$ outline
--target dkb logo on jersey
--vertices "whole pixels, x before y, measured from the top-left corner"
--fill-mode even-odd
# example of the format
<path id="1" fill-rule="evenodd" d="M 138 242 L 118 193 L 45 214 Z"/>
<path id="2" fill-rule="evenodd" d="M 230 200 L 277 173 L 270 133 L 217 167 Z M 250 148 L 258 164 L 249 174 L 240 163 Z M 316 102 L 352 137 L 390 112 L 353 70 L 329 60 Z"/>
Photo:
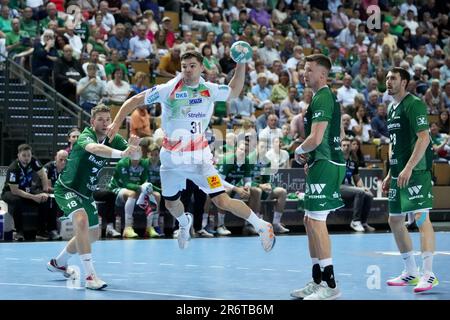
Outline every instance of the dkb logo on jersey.
<path id="1" fill-rule="evenodd" d="M 322 110 L 317 110 L 319 111 L 315 111 L 313 114 L 312 119 L 315 119 L 323 116 L 324 115 L 324 111 Z"/>
<path id="2" fill-rule="evenodd" d="M 188 98 L 188 93 L 186 91 L 183 91 L 175 93 L 175 99 L 177 100 L 181 99 L 185 99 Z"/>
<path id="3" fill-rule="evenodd" d="M 419 193 L 422 187 L 422 185 L 417 185 L 408 188 L 408 191 L 411 197 L 409 197 L 409 200 L 412 200 L 418 198 L 423 198 L 423 195 L 419 195 Z"/>
<path id="4" fill-rule="evenodd" d="M 390 189 L 389 191 L 388 198 L 389 196 L 389 200 L 394 200 L 396 196 L 396 190 L 394 189 Z"/>

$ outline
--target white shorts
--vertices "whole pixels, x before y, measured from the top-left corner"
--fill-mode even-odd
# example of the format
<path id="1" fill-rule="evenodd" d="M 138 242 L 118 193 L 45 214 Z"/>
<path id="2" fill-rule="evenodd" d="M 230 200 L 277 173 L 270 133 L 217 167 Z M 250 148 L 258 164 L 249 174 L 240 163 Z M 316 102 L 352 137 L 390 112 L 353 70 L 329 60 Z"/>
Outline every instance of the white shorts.
<path id="1" fill-rule="evenodd" d="M 129 189 L 121 188 L 119 192 L 118 192 L 116 197 L 115 204 L 116 206 L 121 207 L 125 205 L 124 195 L 123 197 L 124 192 L 128 190 Z"/>
<path id="2" fill-rule="evenodd" d="M 217 193 L 225 190 L 221 179 L 217 171 L 212 162 L 212 154 L 209 147 L 192 152 L 175 152 L 169 151 L 162 147 L 160 153 L 161 166 L 160 170 L 162 197 L 173 197 L 186 188 L 186 180 L 188 179 L 192 181 L 203 191 L 207 194 Z"/>
<path id="3" fill-rule="evenodd" d="M 328 216 L 330 212 L 330 210 L 320 211 L 310 211 L 306 210 L 304 215 L 314 220 L 321 221 L 326 221 Z"/>

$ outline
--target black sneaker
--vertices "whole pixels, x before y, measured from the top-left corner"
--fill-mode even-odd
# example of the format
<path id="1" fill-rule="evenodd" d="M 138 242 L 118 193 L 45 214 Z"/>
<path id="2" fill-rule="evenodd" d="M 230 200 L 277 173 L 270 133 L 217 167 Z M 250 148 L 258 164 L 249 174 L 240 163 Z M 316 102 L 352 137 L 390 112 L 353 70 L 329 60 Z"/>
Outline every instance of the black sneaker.
<path id="1" fill-rule="evenodd" d="M 17 241 L 21 242 L 24 241 L 24 236 L 22 232 L 16 232 L 14 235 L 14 240 Z"/>

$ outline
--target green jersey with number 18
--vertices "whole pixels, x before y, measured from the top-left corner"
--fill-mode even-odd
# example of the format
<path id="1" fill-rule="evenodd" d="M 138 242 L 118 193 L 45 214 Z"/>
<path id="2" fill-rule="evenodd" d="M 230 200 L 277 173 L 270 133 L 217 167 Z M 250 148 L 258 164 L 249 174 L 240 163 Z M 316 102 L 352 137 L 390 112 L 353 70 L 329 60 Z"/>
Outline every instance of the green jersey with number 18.
<path id="1" fill-rule="evenodd" d="M 428 118 L 426 105 L 418 98 L 408 93 L 399 103 L 392 102 L 388 108 L 388 119 L 387 124 L 392 147 L 390 163 L 391 177 L 398 177 L 399 173 L 403 170 L 410 158 L 414 149 L 417 139 L 417 133 L 424 130 L 429 130 Z M 432 164 L 432 148 L 431 142 L 422 158 L 413 170 L 431 170 Z"/>

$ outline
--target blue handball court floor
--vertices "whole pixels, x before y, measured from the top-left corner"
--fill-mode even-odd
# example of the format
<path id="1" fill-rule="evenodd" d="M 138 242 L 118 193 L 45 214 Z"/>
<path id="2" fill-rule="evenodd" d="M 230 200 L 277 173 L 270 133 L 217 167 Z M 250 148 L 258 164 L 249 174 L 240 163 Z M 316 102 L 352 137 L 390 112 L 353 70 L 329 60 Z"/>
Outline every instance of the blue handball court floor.
<path id="1" fill-rule="evenodd" d="M 139 240 L 113 240 L 96 242 L 93 247 L 94 262 L 98 274 L 109 286 L 103 291 L 83 290 L 76 281 L 66 281 L 61 275 L 47 271 L 46 263 L 64 247 L 67 242 L 0 243 L 0 300 L 57 300 L 223 300 L 290 300 L 290 291 L 306 284 L 311 279 L 311 264 L 307 248 L 307 237 L 303 235 L 278 236 L 275 248 L 269 254 L 263 251 L 258 237 L 238 237 L 203 239 L 193 239 L 186 250 L 180 250 L 175 239 Z M 360 234 L 331 234 L 336 279 L 343 293 L 341 299 L 350 300 L 450 300 L 450 232 L 436 232 L 436 252 L 433 266 L 441 285 L 424 294 L 412 294 L 412 287 L 387 287 L 384 282 L 390 277 L 398 275 L 403 269 L 403 263 L 397 251 L 392 234 L 388 233 Z M 81 268 L 80 257 L 74 256 L 68 263 L 76 268 Z M 420 234 L 412 233 L 414 248 L 418 251 Z M 421 266 L 420 254 L 416 252 L 416 263 Z"/>

